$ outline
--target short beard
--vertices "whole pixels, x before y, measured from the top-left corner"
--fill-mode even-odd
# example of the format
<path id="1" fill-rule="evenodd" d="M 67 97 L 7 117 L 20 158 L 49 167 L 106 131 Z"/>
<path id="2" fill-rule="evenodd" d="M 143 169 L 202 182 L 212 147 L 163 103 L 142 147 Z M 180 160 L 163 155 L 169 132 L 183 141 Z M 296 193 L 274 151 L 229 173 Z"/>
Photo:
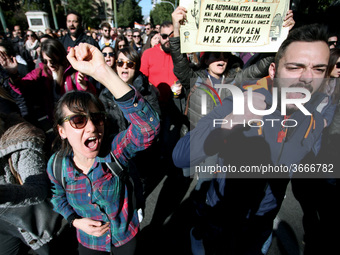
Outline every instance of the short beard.
<path id="1" fill-rule="evenodd" d="M 166 47 L 165 44 L 161 44 L 161 46 L 164 52 L 166 53 L 170 53 L 171 52 L 170 47 Z"/>
<path id="2" fill-rule="evenodd" d="M 81 31 L 81 27 L 80 27 L 76 28 L 76 29 L 74 33 L 71 33 L 70 29 L 68 29 L 68 33 L 72 36 L 76 38 L 80 35 Z"/>

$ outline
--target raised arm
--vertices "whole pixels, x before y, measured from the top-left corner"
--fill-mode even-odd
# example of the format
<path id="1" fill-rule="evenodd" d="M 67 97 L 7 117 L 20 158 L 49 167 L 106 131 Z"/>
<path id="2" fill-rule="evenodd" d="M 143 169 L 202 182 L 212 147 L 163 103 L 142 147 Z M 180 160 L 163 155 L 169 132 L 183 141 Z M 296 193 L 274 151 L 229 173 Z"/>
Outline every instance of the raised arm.
<path id="1" fill-rule="evenodd" d="M 174 37 L 179 37 L 180 35 L 180 26 L 186 19 L 186 15 L 187 11 L 186 8 L 182 7 L 183 6 L 178 6 L 172 14 L 172 20 L 174 28 Z"/>
<path id="2" fill-rule="evenodd" d="M 182 54 L 180 50 L 180 26 L 186 18 L 186 8 L 179 6 L 172 14 L 172 20 L 174 28 L 174 37 L 170 38 L 170 42 L 171 54 L 173 62 L 174 67 L 173 71 L 176 76 L 185 89 L 190 90 L 190 83 L 191 79 L 198 77 L 198 75 L 190 66 L 186 54 Z"/>
<path id="3" fill-rule="evenodd" d="M 293 17 L 293 11 L 291 10 L 289 10 L 286 15 L 284 19 L 284 22 L 283 27 L 288 27 L 290 31 L 294 26 L 295 24 L 295 21 Z"/>
<path id="4" fill-rule="evenodd" d="M 73 68 L 80 72 L 85 74 L 91 76 L 98 81 L 108 88 L 115 98 L 120 98 L 130 91 L 131 89 L 126 83 L 122 81 L 112 68 L 105 64 L 104 58 L 102 54 L 99 49 L 94 46 L 84 43 L 82 43 L 75 47 L 71 49 L 67 57 Z"/>

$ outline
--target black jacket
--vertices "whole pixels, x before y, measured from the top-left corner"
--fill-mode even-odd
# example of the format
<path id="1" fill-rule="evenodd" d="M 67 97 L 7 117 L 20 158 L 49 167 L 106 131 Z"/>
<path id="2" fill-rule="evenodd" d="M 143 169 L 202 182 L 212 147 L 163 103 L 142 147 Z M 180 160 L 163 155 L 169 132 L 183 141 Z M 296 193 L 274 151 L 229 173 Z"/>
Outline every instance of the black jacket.
<path id="1" fill-rule="evenodd" d="M 124 130 L 128 128 L 128 123 L 123 114 L 114 100 L 113 96 L 110 91 L 105 87 L 100 94 L 99 99 L 103 102 L 105 109 L 108 114 L 108 121 L 110 133 L 117 133 Z M 148 79 L 144 74 L 140 73 L 135 79 L 132 85 L 136 88 L 136 90 L 140 92 L 143 97 L 147 100 L 157 113 L 160 115 L 160 109 L 158 101 L 158 97 L 156 88 L 149 84 Z"/>
<path id="2" fill-rule="evenodd" d="M 74 47 L 81 43 L 88 43 L 92 45 L 93 45 L 99 49 L 98 43 L 92 37 L 88 36 L 84 33 L 81 33 L 74 42 L 68 33 L 60 39 L 61 43 L 63 44 L 66 51 L 69 52 L 70 48 Z"/>

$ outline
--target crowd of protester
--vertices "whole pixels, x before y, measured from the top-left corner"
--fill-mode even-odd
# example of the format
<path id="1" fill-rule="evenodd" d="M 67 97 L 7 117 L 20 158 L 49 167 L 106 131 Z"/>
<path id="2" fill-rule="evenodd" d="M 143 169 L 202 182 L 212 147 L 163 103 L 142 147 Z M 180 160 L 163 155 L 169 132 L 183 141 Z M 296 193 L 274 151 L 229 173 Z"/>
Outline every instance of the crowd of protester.
<path id="1" fill-rule="evenodd" d="M 115 28 L 105 21 L 98 29 L 87 31 L 82 26 L 82 16 L 74 10 L 66 15 L 66 29 L 35 31 L 29 29 L 23 32 L 18 24 L 3 34 L 0 43 L 1 84 L 0 93 L 0 254 L 24 254 L 31 248 L 38 254 L 59 254 L 54 236 L 63 217 L 77 233 L 78 244 L 75 249 L 81 254 L 136 254 L 139 227 L 145 207 L 145 194 L 155 169 L 164 168 L 167 175 L 182 180 L 194 175 L 198 181 L 191 197 L 195 209 L 190 237 L 192 254 L 266 254 L 271 243 L 273 221 L 282 204 L 289 179 L 230 179 L 226 176 L 204 176 L 193 173 L 192 166 L 198 165 L 202 167 L 228 162 L 233 165 L 262 163 L 283 164 L 334 162 L 339 152 L 339 101 L 340 97 L 339 78 L 340 74 L 339 31 L 330 31 L 318 24 L 294 28 L 293 11 L 288 12 L 284 23 L 291 31 L 277 54 L 207 52 L 182 54 L 180 50 L 180 25 L 186 18 L 186 8 L 178 7 L 172 14 L 172 20 L 155 26 L 149 23 L 145 25 L 145 31 L 135 28 Z M 220 131 L 213 130 L 212 119 L 221 119 L 238 123 L 231 106 L 230 91 L 221 89 L 207 105 L 206 114 L 201 113 L 201 99 L 206 90 L 220 84 L 231 84 L 245 90 L 252 86 L 256 88 L 254 105 L 263 110 L 271 103 L 271 87 L 285 87 L 277 78 L 293 78 L 299 81 L 291 86 L 308 88 L 312 95 L 312 102 L 306 106 L 312 113 L 311 117 L 301 115 L 297 109 L 288 109 L 290 117 L 294 116 L 302 122 L 293 130 L 280 125 L 269 130 L 261 126 L 251 129 L 221 125 Z M 305 254 L 336 254 L 336 236 L 331 233 L 336 217 L 336 177 L 331 175 L 312 180 L 307 178 L 292 179 L 292 189 L 304 212 L 303 225 L 305 232 Z M 54 216 L 49 219 L 46 215 L 37 221 L 55 223 L 55 229 L 32 228 L 33 220 L 16 220 L 21 217 L 20 209 L 25 209 L 27 214 L 34 215 L 42 203 L 45 211 Z M 112 163 L 130 174 L 137 188 L 132 195 L 128 180 L 110 170 Z M 260 118 L 248 113 L 247 120 Z M 60 166 L 61 178 L 56 174 Z M 131 202 L 136 198 L 137 206 Z M 286 147 L 278 148 L 284 143 Z"/>

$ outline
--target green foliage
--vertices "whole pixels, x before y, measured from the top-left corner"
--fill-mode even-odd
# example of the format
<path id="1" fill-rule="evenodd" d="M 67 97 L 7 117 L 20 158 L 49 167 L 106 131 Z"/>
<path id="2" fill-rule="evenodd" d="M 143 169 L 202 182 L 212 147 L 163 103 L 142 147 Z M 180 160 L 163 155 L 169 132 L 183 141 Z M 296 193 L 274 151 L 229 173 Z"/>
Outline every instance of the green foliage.
<path id="1" fill-rule="evenodd" d="M 35 1 L 25 2 L 26 1 L 12 0 L 11 1 L 5 0 L 0 0 L 0 2 L 6 22 L 7 26 L 11 31 L 13 29 L 14 25 L 20 25 L 21 29 L 24 30 L 28 28 L 28 24 L 27 19 L 25 13 L 28 11 L 41 9 L 40 7 L 44 2 L 45 4 L 45 0 L 42 0 L 42 4 Z"/>
<path id="2" fill-rule="evenodd" d="M 13 27 L 16 25 L 20 25 L 23 31 L 24 30 L 28 28 L 28 24 L 27 19 L 23 10 L 18 10 L 12 11 L 14 10 L 10 10 L 8 11 L 4 11 L 4 14 L 6 22 L 7 27 L 11 30 L 13 30 Z M 1 28 L 2 30 L 2 27 Z"/>
<path id="3" fill-rule="evenodd" d="M 165 21 L 171 21 L 171 15 L 173 11 L 173 7 L 171 4 L 167 3 L 159 3 L 161 4 L 156 4 L 155 7 L 150 13 L 151 22 L 154 24 L 161 24 Z"/>
<path id="4" fill-rule="evenodd" d="M 142 10 L 140 6 L 138 5 L 139 1 L 133 0 L 126 0 L 124 1 L 118 5 L 117 18 L 118 26 L 123 27 L 134 27 L 134 23 L 135 21 L 139 23 L 143 22 Z"/>

